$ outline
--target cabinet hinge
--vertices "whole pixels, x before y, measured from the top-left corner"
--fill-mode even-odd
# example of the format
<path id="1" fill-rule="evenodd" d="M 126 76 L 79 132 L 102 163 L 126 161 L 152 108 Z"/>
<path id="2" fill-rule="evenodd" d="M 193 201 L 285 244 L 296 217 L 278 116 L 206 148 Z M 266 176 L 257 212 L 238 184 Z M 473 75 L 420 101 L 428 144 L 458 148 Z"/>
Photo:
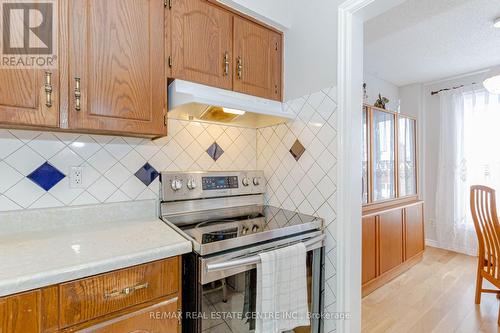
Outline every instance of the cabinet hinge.
<path id="1" fill-rule="evenodd" d="M 170 55 L 168 58 L 168 65 L 171 69 L 172 65 L 172 58 Z"/>
<path id="2" fill-rule="evenodd" d="M 164 125 L 167 126 L 168 122 L 168 117 L 166 113 L 164 116 Z"/>
<path id="3" fill-rule="evenodd" d="M 164 0 L 164 6 L 169 8 L 170 10 L 172 7 L 172 0 Z"/>
<path id="4" fill-rule="evenodd" d="M 276 42 L 275 45 L 275 50 L 278 51 L 278 42 Z"/>

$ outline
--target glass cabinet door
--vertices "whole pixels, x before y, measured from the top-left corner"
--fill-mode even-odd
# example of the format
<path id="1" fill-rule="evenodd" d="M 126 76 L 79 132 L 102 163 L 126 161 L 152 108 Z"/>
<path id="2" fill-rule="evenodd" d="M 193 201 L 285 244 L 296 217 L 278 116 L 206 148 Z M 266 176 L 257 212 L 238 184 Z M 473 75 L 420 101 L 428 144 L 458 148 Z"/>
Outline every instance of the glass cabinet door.
<path id="1" fill-rule="evenodd" d="M 400 197 L 408 196 L 417 194 L 416 183 L 416 122 L 412 119 L 404 117 L 399 117 L 398 127 L 398 160 L 399 168 L 398 172 L 399 194 Z"/>
<path id="2" fill-rule="evenodd" d="M 363 110 L 363 135 L 362 140 L 363 138 L 362 157 L 362 200 L 363 204 L 368 203 L 369 180 L 368 175 L 368 164 L 369 144 L 368 139 L 369 141 L 368 134 L 368 111 L 366 107 Z"/>
<path id="3" fill-rule="evenodd" d="M 374 109 L 373 114 L 372 127 L 373 135 L 373 202 L 378 201 L 391 199 L 395 197 L 395 123 L 395 115 Z"/>

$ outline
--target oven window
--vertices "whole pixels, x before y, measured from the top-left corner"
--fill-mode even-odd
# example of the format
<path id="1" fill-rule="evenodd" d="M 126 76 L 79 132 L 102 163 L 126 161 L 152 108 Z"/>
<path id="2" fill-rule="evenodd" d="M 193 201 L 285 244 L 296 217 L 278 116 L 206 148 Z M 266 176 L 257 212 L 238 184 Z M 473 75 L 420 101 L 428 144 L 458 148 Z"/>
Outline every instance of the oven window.
<path id="1" fill-rule="evenodd" d="M 201 324 L 203 333 L 239 333 L 254 332 L 255 323 L 256 295 L 256 269 L 227 277 L 227 278 L 203 285 L 202 307 L 203 319 Z M 307 272 L 308 294 L 309 309 L 312 310 L 312 252 L 309 252 L 307 258 Z M 297 333 L 303 333 L 312 331 L 310 327 L 300 327 L 291 331 Z"/>

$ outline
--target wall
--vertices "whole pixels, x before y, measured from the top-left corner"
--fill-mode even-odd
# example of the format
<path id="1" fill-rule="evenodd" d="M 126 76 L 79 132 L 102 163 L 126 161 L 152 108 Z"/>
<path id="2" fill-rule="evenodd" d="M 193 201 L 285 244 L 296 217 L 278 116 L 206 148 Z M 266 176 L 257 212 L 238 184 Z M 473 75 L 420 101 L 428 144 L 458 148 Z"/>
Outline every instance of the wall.
<path id="1" fill-rule="evenodd" d="M 342 0 L 318 0 L 307 2 L 295 0 L 287 2 L 292 14 L 291 29 L 285 33 L 285 100 L 290 100 L 319 91 L 325 87 L 336 85 L 337 79 L 337 9 Z"/>
<path id="2" fill-rule="evenodd" d="M 289 0 L 275 0 L 271 1 L 265 0 L 216 0 L 219 2 L 246 14 L 256 18 L 283 31 L 290 29 L 291 25 L 291 6 L 289 6 Z"/>
<path id="3" fill-rule="evenodd" d="M 155 141 L 134 138 L 66 133 L 57 133 L 0 129 L 0 211 L 66 206 L 151 199 L 158 198 L 159 183 L 153 169 L 146 170 L 142 167 L 148 162 L 156 171 L 256 169 L 256 130 L 175 120 L 169 120 L 169 136 Z M 46 162 L 61 172 L 41 172 L 37 179 L 41 180 L 43 185 L 64 177 L 47 191 L 29 178 L 30 174 Z M 68 175 L 71 166 L 83 166 L 83 188 L 70 188 Z M 216 141 L 225 152 L 215 163 L 205 150 Z M 148 184 L 140 180 L 153 176 L 154 181 Z"/>
<path id="4" fill-rule="evenodd" d="M 337 120 L 336 87 L 332 87 L 289 101 L 286 105 L 286 110 L 297 115 L 296 121 L 258 130 L 257 139 L 257 168 L 264 170 L 267 181 L 267 200 L 269 204 L 302 213 L 316 215 L 325 219 L 326 232 L 325 285 L 325 311 L 329 313 L 336 313 L 336 242 L 335 238 L 336 224 L 336 190 Z M 289 152 L 289 150 L 297 138 L 307 149 L 297 162 Z M 336 329 L 336 320 L 324 320 L 325 332 L 331 332 Z"/>
<path id="5" fill-rule="evenodd" d="M 389 103 L 386 105 L 386 109 L 397 112 L 399 109 L 400 103 L 399 90 L 400 88 L 389 82 L 372 75 L 365 71 L 363 76 L 364 82 L 367 86 L 368 104 L 374 105 L 378 97 L 379 92 L 383 97 L 387 97 L 389 99 Z"/>

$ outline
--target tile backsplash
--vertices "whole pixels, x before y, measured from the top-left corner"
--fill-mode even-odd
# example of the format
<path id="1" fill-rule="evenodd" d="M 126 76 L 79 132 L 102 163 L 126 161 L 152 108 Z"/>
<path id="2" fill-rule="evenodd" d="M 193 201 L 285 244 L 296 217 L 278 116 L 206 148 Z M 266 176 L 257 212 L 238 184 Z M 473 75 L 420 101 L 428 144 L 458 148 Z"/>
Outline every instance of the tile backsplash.
<path id="1" fill-rule="evenodd" d="M 163 171 L 211 170 L 215 171 L 240 169 L 245 170 L 256 169 L 256 129 L 250 129 L 169 119 L 169 136 L 152 141 L 147 139 L 57 132 L 46 132 L 0 129 L 0 211 L 67 206 L 149 199 L 157 198 L 159 191 L 158 172 Z M 81 188 L 70 188 L 70 171 L 72 167 L 82 167 L 82 181 Z M 216 162 L 207 151 L 215 141 L 220 148 Z"/>
<path id="2" fill-rule="evenodd" d="M 335 86 L 296 99 L 286 103 L 286 111 L 296 114 L 295 120 L 287 123 L 257 130 L 257 168 L 263 170 L 267 181 L 267 201 L 271 205 L 302 213 L 315 215 L 323 218 L 325 222 L 325 285 L 322 294 L 324 298 L 325 312 L 330 313 L 336 312 L 336 227 L 337 181 L 336 177 L 337 155 L 337 90 Z M 290 151 L 297 139 L 305 149 L 297 160 Z M 336 332 L 336 320 L 324 320 L 324 332 Z"/>

